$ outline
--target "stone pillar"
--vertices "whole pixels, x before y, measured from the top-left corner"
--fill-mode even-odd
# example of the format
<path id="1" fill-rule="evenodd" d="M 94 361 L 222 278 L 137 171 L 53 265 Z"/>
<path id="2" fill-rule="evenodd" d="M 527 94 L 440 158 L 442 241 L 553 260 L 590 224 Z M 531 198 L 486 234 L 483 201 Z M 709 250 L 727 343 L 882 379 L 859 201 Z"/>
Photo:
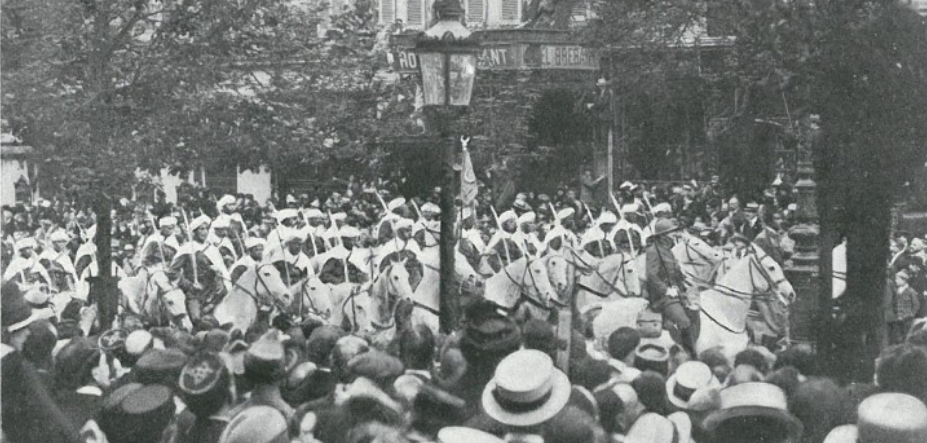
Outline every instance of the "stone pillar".
<path id="1" fill-rule="evenodd" d="M 791 338 L 796 341 L 813 341 L 816 329 L 814 325 L 820 300 L 818 237 L 820 233 L 815 199 L 816 185 L 813 179 L 814 172 L 810 149 L 799 150 L 797 170 L 798 179 L 795 185 L 798 195 L 796 219 L 798 223 L 789 230 L 789 235 L 795 242 L 795 250 L 790 262 L 784 271 L 796 292 L 797 297 L 790 310 Z"/>

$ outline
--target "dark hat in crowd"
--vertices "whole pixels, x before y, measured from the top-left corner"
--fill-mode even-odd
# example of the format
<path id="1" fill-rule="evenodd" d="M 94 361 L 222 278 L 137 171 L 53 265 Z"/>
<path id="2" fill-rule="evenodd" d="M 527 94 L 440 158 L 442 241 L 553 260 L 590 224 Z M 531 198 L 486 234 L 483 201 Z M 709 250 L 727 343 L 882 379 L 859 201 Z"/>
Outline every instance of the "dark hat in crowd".
<path id="1" fill-rule="evenodd" d="M 543 437 L 545 443 L 593 443 L 596 441 L 594 417 L 583 410 L 571 405 L 566 407 L 559 413 L 555 416 L 544 426 Z"/>
<path id="2" fill-rule="evenodd" d="M 242 411 L 231 420 L 219 438 L 219 443 L 289 443 L 287 422 L 283 414 L 276 409 L 268 406 L 251 406 Z"/>
<path id="3" fill-rule="evenodd" d="M 666 385 L 666 378 L 660 373 L 650 370 L 645 370 L 637 378 L 632 381 L 631 385 L 637 393 L 641 403 L 645 406 L 648 411 L 664 414 L 667 410 Z"/>
<path id="4" fill-rule="evenodd" d="M 244 356 L 244 367 L 245 377 L 256 383 L 271 383 L 282 379 L 285 375 L 285 353 L 283 344 L 280 340 L 279 335 L 279 331 L 273 330 L 262 336 L 250 346 Z"/>
<path id="5" fill-rule="evenodd" d="M 178 386 L 182 392 L 188 396 L 194 396 L 206 394 L 214 389 L 219 383 L 223 376 L 228 374 L 228 371 L 223 360 L 218 355 L 210 353 L 203 353 L 187 361 L 180 374 Z"/>
<path id="6" fill-rule="evenodd" d="M 188 359 L 187 355 L 175 348 L 165 349 L 159 349 L 155 348 L 148 351 L 139 358 L 134 367 L 133 372 L 136 381 L 145 384 L 163 384 L 169 386 L 175 386 L 182 370 Z"/>
<path id="7" fill-rule="evenodd" d="M 704 428 L 721 441 L 730 441 L 736 436 L 738 441 L 799 441 L 803 430 L 801 422 L 788 411 L 786 395 L 780 388 L 769 383 L 757 382 L 750 382 L 724 388 L 720 391 L 721 408 L 708 415 L 704 422 Z"/>
<path id="8" fill-rule="evenodd" d="M 56 379 L 60 384 L 62 388 L 69 389 L 76 389 L 82 386 L 91 380 L 91 371 L 98 363 L 100 352 L 96 345 L 95 341 L 88 338 L 78 337 L 73 339 L 58 352 L 56 359 Z"/>
<path id="9" fill-rule="evenodd" d="M 171 421 L 175 411 L 175 405 L 172 392 L 169 387 L 157 384 L 145 385 L 130 383 L 114 391 L 104 402 L 100 420 L 100 426 L 111 442 L 156 442 L 161 440 L 162 433 Z"/>
<path id="10" fill-rule="evenodd" d="M 355 357 L 348 362 L 347 368 L 349 373 L 355 377 L 362 377 L 367 378 L 374 382 L 382 389 L 386 389 L 390 388 L 398 377 L 403 374 L 404 367 L 399 359 L 381 351 L 370 351 L 361 354 Z"/>
<path id="11" fill-rule="evenodd" d="M 765 356 L 761 352 L 754 348 L 748 348 L 736 354 L 734 365 L 736 367 L 745 364 L 751 365 L 760 372 L 765 374 L 769 370 L 768 363 Z"/>
<path id="12" fill-rule="evenodd" d="M 507 354 L 519 348 L 522 340 L 520 330 L 516 323 L 500 312 L 498 306 L 490 301 L 483 300 L 472 303 L 467 310 L 467 320 L 460 339 L 460 347 L 469 360 L 477 361 L 479 359 L 473 357 L 486 353 L 493 354 Z"/>
<path id="13" fill-rule="evenodd" d="M 847 393 L 830 378 L 814 378 L 808 380 L 796 387 L 788 398 L 788 409 L 793 414 L 803 423 L 804 433 L 806 441 L 822 441 L 830 430 L 839 425 L 852 421 L 852 411 Z"/>
<path id="14" fill-rule="evenodd" d="M 121 349 L 125 349 L 125 345 L 128 335 L 127 331 L 120 329 L 113 329 L 102 333 L 98 339 L 98 345 L 100 349 L 106 352 L 115 352 Z"/>
<path id="15" fill-rule="evenodd" d="M 522 327 L 522 335 L 525 349 L 536 349 L 549 354 L 552 354 L 565 345 L 557 336 L 554 331 L 552 326 L 549 322 L 537 319 L 529 319 Z"/>
<path id="16" fill-rule="evenodd" d="M 306 346 L 308 360 L 318 365 L 327 366 L 329 362 L 330 355 L 337 342 L 344 334 L 340 328 L 326 325 L 315 328 L 311 333 L 308 338 Z"/>
<path id="17" fill-rule="evenodd" d="M 465 421 L 467 417 L 466 401 L 433 385 L 425 384 L 419 390 L 412 403 L 413 427 L 422 432 L 429 435 L 436 433 L 442 428 Z"/>
<path id="18" fill-rule="evenodd" d="M 14 332 L 24 328 L 34 321 L 41 317 L 33 314 L 33 309 L 24 298 L 18 286 L 15 282 L 8 282 L 2 286 L 2 291 L 0 305 L 0 322 L 7 331 Z"/>
<path id="19" fill-rule="evenodd" d="M 876 373 L 877 384 L 885 391 L 905 393 L 916 397 L 922 401 L 927 401 L 927 349 L 906 343 L 884 349 L 880 356 Z"/>
<path id="20" fill-rule="evenodd" d="M 636 368 L 642 371 L 652 370 L 664 376 L 668 373 L 669 363 L 670 351 L 661 345 L 653 343 L 648 343 L 637 348 L 635 352 L 635 359 L 634 363 Z"/>
<path id="21" fill-rule="evenodd" d="M 443 389 L 453 391 L 457 388 L 460 381 L 466 373 L 468 367 L 467 362 L 460 349 L 455 348 L 447 348 L 440 357 L 440 364 L 438 369 L 433 372 L 433 380 L 435 384 Z"/>

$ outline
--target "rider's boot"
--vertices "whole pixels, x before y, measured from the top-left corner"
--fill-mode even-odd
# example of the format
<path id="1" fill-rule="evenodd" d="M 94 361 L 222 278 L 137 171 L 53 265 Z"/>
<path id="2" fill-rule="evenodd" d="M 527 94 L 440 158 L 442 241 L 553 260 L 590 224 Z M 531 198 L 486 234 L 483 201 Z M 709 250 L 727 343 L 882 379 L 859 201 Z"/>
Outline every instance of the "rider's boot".
<path id="1" fill-rule="evenodd" d="M 690 326 L 680 330 L 680 340 L 682 345 L 689 354 L 694 359 L 698 357 L 696 350 L 696 337 L 694 332 L 694 328 Z"/>

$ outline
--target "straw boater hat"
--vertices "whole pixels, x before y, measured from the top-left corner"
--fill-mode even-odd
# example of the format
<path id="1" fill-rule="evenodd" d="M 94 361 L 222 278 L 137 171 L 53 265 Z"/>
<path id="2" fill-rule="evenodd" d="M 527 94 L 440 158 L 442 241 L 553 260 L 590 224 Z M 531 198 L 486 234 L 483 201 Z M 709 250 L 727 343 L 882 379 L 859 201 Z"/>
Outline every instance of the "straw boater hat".
<path id="1" fill-rule="evenodd" d="M 532 426 L 547 421 L 556 415 L 567 404 L 571 391 L 571 385 L 566 375 L 554 367 L 553 362 L 547 354 L 536 350 L 520 350 L 509 355 L 499 363 L 493 378 L 484 389 L 482 397 L 482 406 L 486 413 L 492 418 L 503 424 L 521 427 Z"/>
<path id="2" fill-rule="evenodd" d="M 764 417 L 779 423 L 785 429 L 790 441 L 796 441 L 800 438 L 803 428 L 801 422 L 787 410 L 787 400 L 785 392 L 780 388 L 772 384 L 760 382 L 748 382 L 723 389 L 720 393 L 721 409 L 711 413 L 704 421 L 704 427 L 708 432 L 713 432 L 729 421 L 741 419 L 748 417 Z"/>
<path id="3" fill-rule="evenodd" d="M 927 442 L 927 407 L 915 397 L 899 393 L 884 393 L 870 396 L 861 403 L 858 409 L 858 421 L 855 426 L 849 425 L 836 428 L 825 438 L 825 443 L 880 443 L 884 442 L 899 443 L 920 443 Z"/>
<path id="4" fill-rule="evenodd" d="M 693 406 L 692 400 L 696 392 L 700 390 L 716 388 L 720 388 L 720 384 L 709 367 L 705 363 L 698 361 L 690 361 L 680 365 L 677 369 L 668 379 L 666 383 L 666 390 L 668 401 L 678 408 L 685 410 L 692 410 Z"/>

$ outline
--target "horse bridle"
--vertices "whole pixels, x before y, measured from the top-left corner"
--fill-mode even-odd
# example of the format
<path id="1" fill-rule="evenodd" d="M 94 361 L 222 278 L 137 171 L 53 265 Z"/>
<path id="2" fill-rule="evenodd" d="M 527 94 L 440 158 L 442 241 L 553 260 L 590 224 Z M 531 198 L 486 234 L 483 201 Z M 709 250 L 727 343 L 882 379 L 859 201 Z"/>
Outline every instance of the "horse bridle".
<path id="1" fill-rule="evenodd" d="M 379 330 L 386 330 L 392 328 L 396 323 L 395 317 L 399 304 L 398 302 L 392 309 L 389 317 L 390 319 L 389 323 L 385 324 L 379 322 L 371 318 L 370 323 L 373 327 Z M 387 298 L 391 297 L 395 295 L 398 298 L 400 294 L 391 292 L 395 288 L 390 277 L 393 271 L 393 267 L 398 265 L 398 262 L 393 262 L 393 264 L 388 267 L 388 272 L 384 273 L 381 273 L 379 278 L 385 276 L 387 280 Z M 357 294 L 352 293 L 350 298 L 352 298 Z"/>
<path id="2" fill-rule="evenodd" d="M 507 310 L 512 311 L 516 311 L 524 301 L 539 308 L 549 311 L 553 308 L 552 307 L 530 296 L 525 285 L 514 279 L 514 278 L 508 271 L 507 267 L 505 265 L 502 270 L 510 281 L 519 288 L 519 297 L 515 304 Z M 537 259 L 530 261 L 526 261 L 525 269 L 520 282 L 525 282 L 525 276 L 530 274 L 531 280 L 531 286 L 537 289 L 537 281 L 533 274 L 530 271 L 532 263 Z"/>
<path id="3" fill-rule="evenodd" d="M 690 245 L 688 241 L 683 241 L 683 243 L 687 261 L 681 264 L 689 265 L 695 267 L 703 267 L 710 268 L 709 278 L 701 282 L 702 284 L 709 285 L 713 283 L 713 280 L 723 263 L 720 261 L 714 265 L 711 264 L 711 259 L 706 255 L 702 253 Z M 696 260 L 698 257 L 705 261 L 701 263 Z M 695 253 L 697 257 L 693 258 L 691 253 Z"/>
<path id="4" fill-rule="evenodd" d="M 616 285 L 620 277 L 625 273 L 624 269 L 626 264 L 634 261 L 634 257 L 627 260 L 623 260 L 616 273 L 614 280 L 610 281 L 603 275 L 602 275 L 597 266 L 593 266 L 585 261 L 571 249 L 571 254 L 586 267 L 608 285 L 610 289 L 623 298 L 627 298 L 631 296 L 626 290 L 624 291 L 620 290 Z M 576 286 L 601 298 L 607 298 L 609 295 L 593 289 L 576 281 Z M 621 255 L 625 255 L 623 251 Z"/>
<path id="5" fill-rule="evenodd" d="M 777 292 L 777 286 L 788 279 L 784 278 L 775 281 L 768 272 L 763 267 L 761 261 L 766 258 L 772 258 L 767 255 L 759 256 L 754 248 L 750 249 L 754 252 L 750 256 L 749 271 L 751 287 L 757 287 L 754 275 L 754 268 L 758 271 L 763 279 L 768 283 L 770 292 Z M 732 288 L 716 283 L 715 286 L 717 291 L 723 295 L 749 302 L 755 300 L 761 300 L 750 293 Z"/>

